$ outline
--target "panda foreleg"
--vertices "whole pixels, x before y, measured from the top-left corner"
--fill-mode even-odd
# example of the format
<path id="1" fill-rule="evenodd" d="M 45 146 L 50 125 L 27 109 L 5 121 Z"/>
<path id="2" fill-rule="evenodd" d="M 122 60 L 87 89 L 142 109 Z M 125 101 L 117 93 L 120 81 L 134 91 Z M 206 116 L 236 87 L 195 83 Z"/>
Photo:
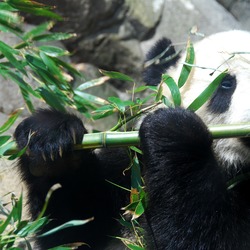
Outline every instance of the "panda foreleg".
<path id="1" fill-rule="evenodd" d="M 144 119 L 139 132 L 145 163 L 145 183 L 148 196 L 148 206 L 146 212 L 147 225 L 146 228 L 148 239 L 148 249 L 186 249 L 242 249 L 240 248 L 234 248 L 239 239 L 235 236 L 238 233 L 230 232 L 233 228 L 235 216 L 238 211 L 233 212 L 226 186 L 226 181 L 215 159 L 212 149 L 212 138 L 207 128 L 200 118 L 192 112 L 178 108 L 170 108 L 168 109 L 160 109 L 149 115 Z"/>
<path id="2" fill-rule="evenodd" d="M 93 151 L 89 150 L 73 151 L 73 144 L 82 142 L 83 135 L 87 132 L 80 119 L 73 115 L 52 110 L 39 110 L 30 117 L 20 123 L 15 132 L 15 138 L 20 149 L 28 145 L 27 151 L 19 160 L 18 166 L 22 178 L 27 185 L 28 206 L 31 213 L 32 218 L 36 219 L 44 204 L 47 193 L 54 184 L 59 183 L 62 187 L 53 193 L 46 211 L 46 213 L 52 221 L 44 228 L 43 232 L 62 224 L 70 220 L 87 219 L 94 217 L 94 220 L 82 226 L 72 227 L 47 237 L 38 238 L 38 243 L 41 249 L 46 249 L 63 244 L 75 242 L 85 242 L 95 249 L 103 249 L 110 239 L 107 235 L 113 235 L 115 226 L 114 202 L 118 203 L 115 194 L 111 189 L 109 184 L 105 180 L 108 176 L 103 177 L 102 160 L 102 154 L 96 155 Z M 117 204 L 118 208 L 123 205 Z M 104 167 L 108 170 L 109 166 Z"/>

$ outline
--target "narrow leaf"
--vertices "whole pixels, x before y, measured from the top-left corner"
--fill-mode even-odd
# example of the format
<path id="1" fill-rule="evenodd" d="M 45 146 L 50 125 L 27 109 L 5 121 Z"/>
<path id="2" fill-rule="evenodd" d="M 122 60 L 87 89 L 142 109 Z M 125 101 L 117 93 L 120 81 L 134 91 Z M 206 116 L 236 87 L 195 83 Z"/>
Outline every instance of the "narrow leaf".
<path id="1" fill-rule="evenodd" d="M 214 92 L 216 90 L 223 79 L 227 74 L 227 70 L 225 70 L 225 71 L 218 75 L 209 85 L 193 102 L 189 105 L 187 109 L 194 110 L 192 111 L 197 111 L 212 95 Z"/>
<path id="2" fill-rule="evenodd" d="M 14 56 L 14 54 L 17 55 L 19 54 L 19 52 L 11 47 L 5 43 L 1 41 L 0 42 L 0 50 L 2 54 L 6 57 L 13 66 L 21 71 L 21 72 L 25 74 L 27 73 L 23 70 L 23 66 Z"/>
<path id="3" fill-rule="evenodd" d="M 47 90 L 48 89 L 42 88 L 38 88 L 37 90 L 42 97 L 46 102 L 48 105 L 56 109 L 57 110 L 59 110 L 65 112 L 65 108 L 63 104 L 61 103 L 59 98 L 52 92 Z"/>
<path id="4" fill-rule="evenodd" d="M 108 99 L 111 104 L 115 106 L 113 107 L 116 107 L 120 112 L 124 113 L 126 109 L 126 107 L 133 105 L 134 105 L 134 102 L 129 100 L 125 101 L 122 101 L 120 98 L 116 97 L 109 97 Z"/>
<path id="5" fill-rule="evenodd" d="M 186 65 L 184 64 L 181 71 L 180 76 L 178 80 L 178 87 L 180 88 L 184 85 L 187 80 L 192 69 L 192 66 Z M 189 64 L 193 64 L 194 63 L 195 55 L 194 49 L 193 45 L 189 39 L 188 41 L 186 51 L 186 56 L 185 63 Z"/>
<path id="6" fill-rule="evenodd" d="M 24 40 L 32 40 L 33 38 L 38 36 L 39 35 L 40 35 L 46 31 L 50 30 L 54 25 L 54 22 L 50 21 L 48 22 L 46 22 L 39 25 L 27 32 L 25 34 L 23 37 Z"/>
<path id="7" fill-rule="evenodd" d="M 43 34 L 35 36 L 33 38 L 34 41 L 39 41 L 44 42 L 53 41 L 66 40 L 76 36 L 76 34 L 59 33 L 55 33 L 57 32 L 50 34 Z"/>
<path id="8" fill-rule="evenodd" d="M 68 51 L 58 47 L 52 46 L 40 46 L 37 48 L 41 50 L 39 51 L 43 51 L 46 55 L 53 57 L 55 57 L 69 55 L 69 52 Z"/>
<path id="9" fill-rule="evenodd" d="M 54 8 L 51 6 L 47 6 L 41 3 L 36 2 L 33 0 L 27 0 L 23 1 L 17 0 L 6 0 L 7 3 L 14 8 L 24 12 L 31 13 L 31 14 L 41 16 L 53 18 L 57 20 L 62 20 L 62 17 L 55 13 L 51 11 Z"/>
<path id="10" fill-rule="evenodd" d="M 39 237 L 44 237 L 50 235 L 59 231 L 70 227 L 81 226 L 85 224 L 90 222 L 91 221 L 95 219 L 93 217 L 85 220 L 73 220 L 65 223 L 44 233 L 43 234 L 38 236 Z"/>
<path id="11" fill-rule="evenodd" d="M 130 77 L 124 74 L 119 72 L 109 71 L 104 70 L 100 70 L 100 72 L 104 75 L 109 77 L 113 79 L 119 79 L 117 80 L 127 81 L 134 82 L 134 80 Z"/>
<path id="12" fill-rule="evenodd" d="M 172 98 L 175 105 L 176 106 L 180 106 L 181 104 L 181 95 L 178 87 L 173 78 L 165 74 L 162 77 L 163 81 L 168 87 L 171 93 Z"/>
<path id="13" fill-rule="evenodd" d="M 0 128 L 0 134 L 1 134 L 6 131 L 11 127 L 18 117 L 22 111 L 22 109 L 19 109 L 10 114 L 9 118 L 8 119 Z"/>
<path id="14" fill-rule="evenodd" d="M 87 82 L 85 82 L 79 85 L 76 90 L 78 91 L 82 91 L 87 89 L 90 88 L 102 85 L 103 84 L 109 79 L 111 78 L 105 76 L 104 77 L 96 78 L 98 79 L 93 79 Z"/>

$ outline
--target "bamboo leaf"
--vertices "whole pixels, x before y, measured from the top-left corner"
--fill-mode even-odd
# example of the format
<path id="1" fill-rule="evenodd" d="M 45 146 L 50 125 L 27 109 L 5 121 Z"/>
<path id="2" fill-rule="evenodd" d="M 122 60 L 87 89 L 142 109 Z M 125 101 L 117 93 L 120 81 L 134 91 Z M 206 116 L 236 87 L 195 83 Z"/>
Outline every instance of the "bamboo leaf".
<path id="1" fill-rule="evenodd" d="M 96 78 L 98 79 L 93 79 L 87 82 L 81 84 L 77 87 L 76 91 L 82 91 L 87 89 L 90 88 L 102 85 L 104 83 L 109 79 L 111 78 L 105 76 L 104 77 Z"/>
<path id="2" fill-rule="evenodd" d="M 39 219 L 29 223 L 24 227 L 17 232 L 17 235 L 21 237 L 26 237 L 31 234 L 36 232 L 41 228 L 48 223 L 48 219 L 47 217 L 43 217 Z"/>
<path id="3" fill-rule="evenodd" d="M 11 24 L 12 23 L 18 24 L 22 22 L 22 18 L 16 13 L 1 9 L 0 10 L 0 19 L 6 22 L 7 23 Z"/>
<path id="4" fill-rule="evenodd" d="M 64 223 L 64 224 L 50 230 L 38 236 L 40 239 L 40 237 L 44 237 L 50 235 L 59 231 L 70 227 L 81 226 L 88 223 L 93 220 L 95 219 L 93 217 L 85 220 L 74 220 Z"/>
<path id="5" fill-rule="evenodd" d="M 134 82 L 134 80 L 130 77 L 124 74 L 119 72 L 109 71 L 104 70 L 100 70 L 100 72 L 104 75 L 109 77 L 113 79 L 119 79 L 117 80 L 127 81 Z"/>
<path id="6" fill-rule="evenodd" d="M 111 105 L 107 105 L 103 106 L 99 108 L 94 111 L 92 111 L 92 118 L 95 120 L 103 118 L 109 116 L 113 114 L 118 111 Z"/>
<path id="7" fill-rule="evenodd" d="M 34 1 L 32 0 L 6 0 L 7 3 L 14 8 L 24 12 L 30 13 L 34 15 L 47 17 L 52 18 L 58 20 L 62 20 L 62 17 L 55 13 L 51 11 L 54 7 L 45 5 Z"/>
<path id="8" fill-rule="evenodd" d="M 0 146 L 4 145 L 11 137 L 12 136 L 7 136 L 9 135 L 5 136 L 0 136 Z"/>
<path id="9" fill-rule="evenodd" d="M 39 52 L 41 58 L 44 63 L 48 68 L 50 72 L 55 78 L 61 80 L 59 81 L 65 82 L 65 80 L 63 76 L 61 71 L 58 66 L 53 60 L 50 56 L 46 55 L 45 53 L 41 51 L 40 54 Z"/>
<path id="10" fill-rule="evenodd" d="M 116 97 L 109 97 L 108 99 L 111 104 L 121 112 L 124 113 L 126 109 L 126 107 L 134 105 L 134 102 L 127 100 L 129 101 L 122 101 L 120 98 Z"/>
<path id="11" fill-rule="evenodd" d="M 69 55 L 69 52 L 66 50 L 62 49 L 58 47 L 52 46 L 39 46 L 38 49 L 43 52 L 47 55 L 52 57 L 56 57 L 61 56 Z"/>
<path id="12" fill-rule="evenodd" d="M 0 146 L 0 156 L 6 155 L 6 152 L 9 156 L 10 153 L 13 153 L 13 149 L 15 145 L 15 142 L 13 141 L 8 141 L 10 142 L 7 141 L 6 143 Z M 14 151 L 15 152 L 17 152 L 16 147 Z"/>
<path id="13" fill-rule="evenodd" d="M 16 59 L 14 55 L 18 55 L 19 53 L 19 52 L 11 47 L 5 43 L 1 41 L 0 42 L 0 49 L 1 53 L 5 56 L 14 67 L 19 70 L 24 74 L 26 74 L 26 73 L 23 68 L 23 65 Z"/>
<path id="14" fill-rule="evenodd" d="M 0 10 L 5 10 L 15 12 L 13 11 L 18 11 L 16 9 L 12 7 L 8 4 L 5 2 L 0 2 Z"/>
<path id="15" fill-rule="evenodd" d="M 0 134 L 1 134 L 9 129 L 14 123 L 22 111 L 22 109 L 19 109 L 17 110 L 11 114 L 10 115 L 8 119 L 0 128 Z"/>
<path id="16" fill-rule="evenodd" d="M 193 45 L 189 39 L 188 41 L 186 50 L 186 54 L 185 63 L 186 63 L 190 65 L 186 65 L 184 64 L 181 71 L 180 76 L 178 80 L 178 87 L 180 88 L 184 85 L 187 80 L 192 69 L 192 66 L 188 66 L 194 64 L 195 54 Z"/>
<path id="17" fill-rule="evenodd" d="M 29 66 L 35 70 L 37 70 L 42 69 L 46 71 L 47 69 L 46 65 L 44 63 L 40 57 L 30 54 L 26 54 L 25 56 L 25 60 L 26 59 Z"/>
<path id="18" fill-rule="evenodd" d="M 32 113 L 36 110 L 35 109 L 32 102 L 29 94 L 31 92 L 27 91 L 27 89 L 20 87 L 21 93 L 27 107 L 30 113 Z M 40 98 L 41 97 L 36 94 L 36 97 Z"/>
<path id="19" fill-rule="evenodd" d="M 27 32 L 25 34 L 23 37 L 24 40 L 33 40 L 33 38 L 38 36 L 45 32 L 46 31 L 50 30 L 54 25 L 54 22 L 50 21 L 48 22 L 46 22 L 39 25 Z"/>
<path id="20" fill-rule="evenodd" d="M 57 32 L 50 34 L 44 34 L 38 35 L 33 37 L 33 41 L 37 41 L 46 42 L 53 41 L 66 40 L 76 36 L 76 34 L 59 33 L 55 33 Z"/>
<path id="21" fill-rule="evenodd" d="M 227 74 L 227 70 L 223 72 L 216 77 L 203 92 L 189 105 L 187 109 L 194 110 L 192 111 L 197 111 L 212 95 L 214 92 L 216 90 L 223 79 Z"/>
<path id="22" fill-rule="evenodd" d="M 84 99 L 89 103 L 101 105 L 107 105 L 108 103 L 108 101 L 99 97 L 83 92 L 75 90 L 74 93 Z"/>
<path id="23" fill-rule="evenodd" d="M 168 87 L 171 93 L 172 98 L 175 106 L 180 106 L 181 104 L 181 95 L 178 87 L 173 78 L 165 74 L 162 77 L 163 81 Z"/>
<path id="24" fill-rule="evenodd" d="M 57 95 L 52 92 L 47 90 L 47 89 L 40 87 L 42 88 L 38 88 L 37 90 L 41 96 L 46 102 L 48 105 L 56 109 L 57 110 L 59 110 L 65 112 L 65 108 L 63 104 L 61 102 Z"/>

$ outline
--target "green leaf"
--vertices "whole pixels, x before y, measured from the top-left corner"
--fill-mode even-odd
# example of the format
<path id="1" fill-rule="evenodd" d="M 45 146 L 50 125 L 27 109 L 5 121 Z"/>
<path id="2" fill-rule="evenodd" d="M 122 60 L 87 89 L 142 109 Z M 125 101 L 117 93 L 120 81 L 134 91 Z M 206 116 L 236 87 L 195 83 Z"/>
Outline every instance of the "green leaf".
<path id="1" fill-rule="evenodd" d="M 178 87 L 180 88 L 184 85 L 187 80 L 192 69 L 192 66 L 186 65 L 184 64 L 181 71 L 180 76 L 178 80 Z M 188 40 L 186 51 L 186 56 L 185 63 L 189 64 L 193 64 L 194 63 L 195 55 L 193 44 Z"/>
<path id="2" fill-rule="evenodd" d="M 16 9 L 12 7 L 8 4 L 4 2 L 0 2 L 0 10 L 2 10 L 13 11 L 11 12 L 18 11 Z"/>
<path id="3" fill-rule="evenodd" d="M 91 116 L 88 112 L 88 109 L 96 109 L 97 107 L 92 103 L 76 94 L 75 94 L 73 98 L 74 104 L 80 112 L 85 114 L 88 118 L 91 118 Z"/>
<path id="4" fill-rule="evenodd" d="M 66 40 L 76 36 L 76 34 L 59 33 L 55 33 L 57 32 L 50 34 L 44 34 L 38 35 L 33 37 L 33 41 L 37 41 L 44 42 L 53 41 Z"/>
<path id="5" fill-rule="evenodd" d="M 36 110 L 35 109 L 32 102 L 29 94 L 30 92 L 25 88 L 20 87 L 21 93 L 27 107 L 30 113 L 32 113 Z M 37 93 L 36 96 L 36 97 L 40 98 L 40 96 L 37 96 Z"/>
<path id="6" fill-rule="evenodd" d="M 6 71 L 4 72 L 2 71 L 1 73 L 5 74 L 3 75 L 5 76 L 16 82 L 22 90 L 26 91 L 34 96 L 38 98 L 40 97 L 32 88 L 28 83 L 24 81 L 22 77 L 21 78 L 19 72 Z"/>
<path id="7" fill-rule="evenodd" d="M 51 6 L 47 6 L 43 4 L 36 2 L 32 0 L 6 0 L 7 3 L 14 8 L 24 12 L 30 13 L 34 15 L 47 17 L 52 18 L 58 20 L 62 20 L 62 17 L 57 14 L 52 12 L 53 7 Z"/>
<path id="8" fill-rule="evenodd" d="M 24 74 L 26 75 L 26 73 L 23 68 L 23 66 L 14 56 L 14 55 L 18 55 L 19 53 L 18 51 L 9 46 L 5 43 L 1 41 L 0 42 L 0 49 L 1 53 L 5 56 L 14 67 L 19 70 Z"/>
<path id="9" fill-rule="evenodd" d="M 189 105 L 187 109 L 194 110 L 192 111 L 197 111 L 212 95 L 218 87 L 221 82 L 223 79 L 227 74 L 227 70 L 225 70 L 225 71 L 218 75 L 200 95 Z"/>
<path id="10" fill-rule="evenodd" d="M 141 171 L 139 162 L 137 157 L 135 156 L 132 161 L 131 172 L 131 187 L 134 189 L 139 190 L 137 191 L 141 190 L 142 184 Z"/>
<path id="11" fill-rule="evenodd" d="M 41 69 L 45 70 L 46 72 L 47 68 L 43 61 L 40 57 L 34 55 L 28 54 L 26 54 L 25 56 L 25 60 L 26 59 L 29 66 L 33 69 L 34 69 L 34 71 Z"/>
<path id="12" fill-rule="evenodd" d="M 137 88 L 136 87 L 133 91 L 133 93 L 138 93 L 146 90 L 149 89 L 155 92 L 159 91 L 158 90 L 158 87 L 156 86 L 148 86 L 142 85 L 144 86 L 141 86 Z"/>
<path id="13" fill-rule="evenodd" d="M 37 90 L 41 96 L 46 102 L 47 104 L 57 110 L 59 110 L 65 112 L 65 108 L 63 104 L 61 102 L 57 95 L 56 95 L 52 92 L 46 89 L 41 87 L 42 88 L 38 88 Z"/>
<path id="14" fill-rule="evenodd" d="M 126 243 L 128 244 L 124 244 L 131 250 L 145 250 L 145 248 L 139 246 L 131 243 Z"/>
<path id="15" fill-rule="evenodd" d="M 85 90 L 89 88 L 95 87 L 101 85 L 106 82 L 108 78 L 105 76 L 104 77 L 96 78 L 98 79 L 93 79 L 89 81 L 83 83 L 79 85 L 76 89 L 76 91 L 81 91 Z"/>
<path id="16" fill-rule="evenodd" d="M 39 237 L 44 237 L 50 235 L 59 231 L 70 227 L 81 226 L 88 223 L 93 220 L 95 219 L 93 217 L 85 220 L 73 220 L 65 223 L 44 233 L 43 234 L 38 236 Z"/>
<path id="17" fill-rule="evenodd" d="M 0 136 L 0 146 L 4 145 L 11 137 L 12 136 Z"/>
<path id="18" fill-rule="evenodd" d="M 92 118 L 95 120 L 103 118 L 109 116 L 113 114 L 118 111 L 111 105 L 106 105 L 104 106 L 103 106 L 97 109 L 92 112 Z"/>
<path id="19" fill-rule="evenodd" d="M 168 87 L 170 90 L 173 101 L 175 106 L 180 106 L 181 104 L 181 95 L 178 87 L 173 78 L 165 74 L 162 77 L 163 81 Z"/>
<path id="20" fill-rule="evenodd" d="M 1 9 L 0 10 L 0 19 L 10 24 L 13 23 L 18 24 L 22 22 L 22 18 L 16 13 L 15 13 Z"/>
<path id="21" fill-rule="evenodd" d="M 66 50 L 62 49 L 58 47 L 52 46 L 40 46 L 37 48 L 41 50 L 39 51 L 43 51 L 46 55 L 53 57 L 55 57 L 69 55 L 69 52 Z"/>
<path id="22" fill-rule="evenodd" d="M 50 30 L 54 25 L 54 22 L 50 21 L 48 22 L 46 22 L 39 25 L 27 32 L 25 34 L 23 37 L 24 40 L 33 40 L 33 38 L 38 36 L 45 32 L 46 31 Z"/>
<path id="23" fill-rule="evenodd" d="M 75 91 L 75 95 L 77 95 L 82 98 L 85 99 L 89 104 L 93 103 L 91 104 L 106 105 L 108 104 L 108 100 L 107 102 L 106 100 L 96 96 L 83 92 L 75 90 L 74 93 Z"/>
<path id="24" fill-rule="evenodd" d="M 2 156 L 6 154 L 4 153 L 10 150 L 14 148 L 13 147 L 16 145 L 14 141 L 9 141 L 11 142 L 6 142 L 6 143 L 0 146 L 0 156 Z"/>
<path id="25" fill-rule="evenodd" d="M 50 72 L 55 78 L 61 80 L 59 81 L 65 82 L 65 80 L 62 74 L 62 72 L 58 66 L 53 60 L 50 56 L 46 55 L 45 53 L 41 51 L 40 54 L 39 52 L 41 58 L 44 63 L 48 68 Z"/>
<path id="26" fill-rule="evenodd" d="M 117 80 L 127 81 L 134 82 L 134 80 L 130 77 L 124 74 L 119 72 L 109 71 L 104 70 L 100 70 L 100 72 L 104 75 L 109 77 L 113 79 L 119 79 Z"/>
<path id="27" fill-rule="evenodd" d="M 82 74 L 68 63 L 67 63 L 63 61 L 58 58 L 53 58 L 54 62 L 58 65 L 62 66 L 63 68 L 67 70 L 71 73 L 77 76 L 83 77 L 82 76 Z"/>
<path id="28" fill-rule="evenodd" d="M 111 104 L 121 112 L 124 113 L 126 109 L 126 107 L 133 105 L 134 105 L 134 102 L 130 101 L 131 100 L 123 101 L 119 98 L 117 97 L 109 97 L 108 99 Z"/>
<path id="29" fill-rule="evenodd" d="M 7 121 L 0 127 L 0 134 L 1 134 L 6 131 L 11 127 L 18 117 L 22 111 L 22 109 L 19 109 L 17 110 L 11 114 Z"/>
<path id="30" fill-rule="evenodd" d="M 45 225 L 48 224 L 48 219 L 47 217 L 43 217 L 38 220 L 37 220 L 30 222 L 25 226 L 16 232 L 18 236 L 23 237 L 27 237 L 27 236 L 37 232 L 40 229 Z"/>

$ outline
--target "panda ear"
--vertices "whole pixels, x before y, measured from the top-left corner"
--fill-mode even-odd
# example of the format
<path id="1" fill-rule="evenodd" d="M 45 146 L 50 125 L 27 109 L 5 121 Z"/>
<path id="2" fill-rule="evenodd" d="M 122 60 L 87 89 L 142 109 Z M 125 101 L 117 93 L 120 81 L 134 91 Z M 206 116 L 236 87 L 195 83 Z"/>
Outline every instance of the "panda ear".
<path id="1" fill-rule="evenodd" d="M 157 86 L 161 81 L 161 77 L 164 72 L 171 66 L 175 64 L 178 61 L 179 57 L 175 50 L 174 46 L 172 44 L 171 40 L 170 40 L 166 38 L 161 38 L 163 39 L 158 40 L 155 44 L 149 51 L 146 55 L 146 59 L 144 65 L 144 70 L 142 75 L 143 77 L 144 82 L 148 85 Z"/>

